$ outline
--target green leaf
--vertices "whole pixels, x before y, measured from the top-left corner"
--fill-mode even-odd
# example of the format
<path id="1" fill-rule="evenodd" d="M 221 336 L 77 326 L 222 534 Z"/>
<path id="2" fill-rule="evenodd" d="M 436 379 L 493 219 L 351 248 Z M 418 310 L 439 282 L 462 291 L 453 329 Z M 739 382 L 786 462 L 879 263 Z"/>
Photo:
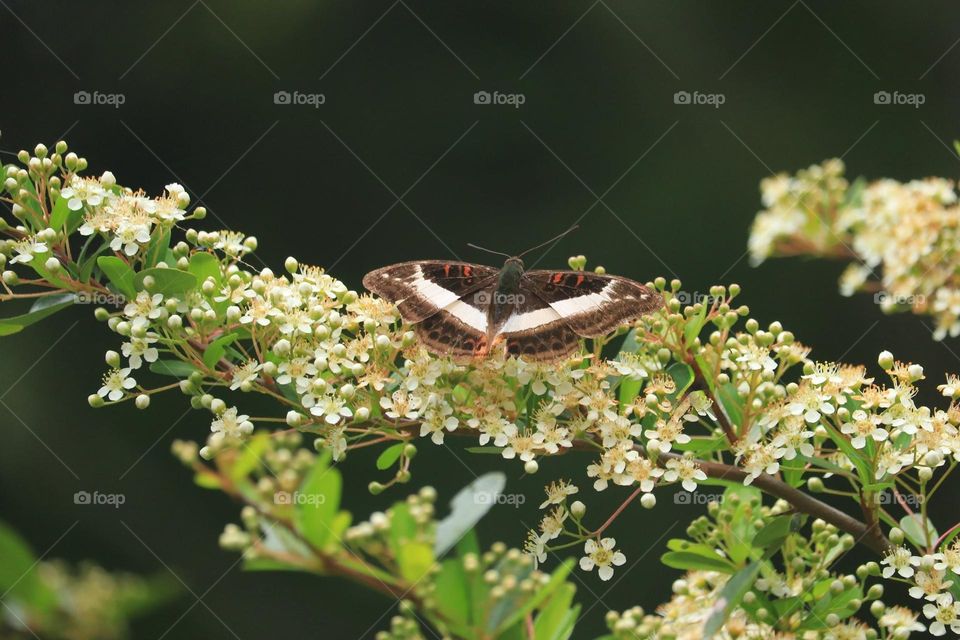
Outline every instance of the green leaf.
<path id="1" fill-rule="evenodd" d="M 579 616 L 580 606 L 573 606 L 573 598 L 576 590 L 573 584 L 565 583 L 552 596 L 546 605 L 540 611 L 534 621 L 534 632 L 533 637 L 542 640 L 565 640 L 570 637 Z"/>
<path id="2" fill-rule="evenodd" d="M 436 557 L 440 557 L 456 544 L 459 539 L 474 527 L 496 502 L 506 483 L 506 475 L 500 472 L 492 472 L 479 477 L 458 493 L 451 502 L 451 513 L 437 524 L 433 553 Z"/>
<path id="3" fill-rule="evenodd" d="M 50 227 L 53 229 L 58 230 L 65 224 L 70 213 L 68 206 L 68 199 L 61 196 L 58 199 L 51 212 L 50 219 Z"/>
<path id="4" fill-rule="evenodd" d="M 704 554 L 687 551 L 671 551 L 661 555 L 661 562 L 665 565 L 672 568 L 683 570 L 699 570 L 716 571 L 724 573 L 732 573 L 736 570 L 736 566 L 728 560 L 714 553 L 713 557 Z"/>
<path id="5" fill-rule="evenodd" d="M 389 447 L 381 452 L 376 461 L 376 468 L 382 471 L 386 470 L 395 464 L 402 454 L 406 443 L 399 443 Z"/>
<path id="6" fill-rule="evenodd" d="M 701 308 L 697 313 L 687 318 L 684 328 L 684 333 L 685 343 L 687 347 L 691 346 L 699 335 L 703 328 L 708 310 L 708 305 L 700 303 Z"/>
<path id="7" fill-rule="evenodd" d="M 5 318 L 0 318 L 0 336 L 6 336 L 14 334 L 29 326 L 74 304 L 75 300 L 75 294 L 58 294 L 41 297 L 37 299 L 26 314 Z"/>
<path id="8" fill-rule="evenodd" d="M 237 333 L 229 333 L 218 338 L 210 343 L 204 351 L 203 360 L 208 369 L 214 369 L 216 365 L 225 354 L 227 346 L 237 340 L 239 336 Z"/>
<path id="9" fill-rule="evenodd" d="M 838 431 L 828 422 L 823 423 L 831 439 L 846 457 L 850 459 L 853 463 L 858 473 L 861 484 L 869 484 L 875 481 L 875 477 L 871 470 L 871 465 L 864 459 L 862 455 L 851 443 L 848 438 Z"/>
<path id="10" fill-rule="evenodd" d="M 903 517 L 900 521 L 900 526 L 908 540 L 914 544 L 918 549 L 927 549 L 928 542 L 932 545 L 939 537 L 934 525 L 928 519 L 925 521 L 922 515 L 918 513 L 914 513 Z M 924 526 L 924 522 L 926 522 L 926 527 Z"/>
<path id="11" fill-rule="evenodd" d="M 202 284 L 208 277 L 212 277 L 220 285 L 222 278 L 221 267 L 219 261 L 212 253 L 200 252 L 192 255 L 189 260 L 189 264 L 188 268 L 189 272 L 195 276 L 198 282 Z"/>
<path id="12" fill-rule="evenodd" d="M 47 609 L 55 603 L 56 596 L 41 579 L 37 569 L 37 559 L 27 543 L 15 531 L 4 524 L 0 522 L 0 591 L 7 599 L 19 601 L 28 608 Z"/>
<path id="13" fill-rule="evenodd" d="M 639 393 L 644 382 L 640 379 L 635 379 L 628 377 L 622 377 L 619 384 L 618 393 L 619 403 L 624 406 L 632 403 Z"/>
<path id="14" fill-rule="evenodd" d="M 101 270 L 111 283 L 119 292 L 132 299 L 137 294 L 134 285 L 134 272 L 123 260 L 115 256 L 101 256 L 97 258 L 97 264 Z"/>
<path id="15" fill-rule="evenodd" d="M 134 278 L 134 285 L 139 290 L 145 289 L 143 282 L 145 278 L 149 276 L 154 278 L 156 284 L 150 289 L 150 293 L 159 293 L 166 297 L 180 295 L 193 290 L 197 287 L 197 279 L 195 275 L 187 271 L 176 269 L 155 267 L 138 272 Z"/>
<path id="16" fill-rule="evenodd" d="M 771 547 L 779 547 L 794 528 L 794 523 L 791 515 L 782 515 L 774 518 L 756 533 L 752 543 L 755 548 L 764 549 Z"/>
<path id="17" fill-rule="evenodd" d="M 761 561 L 755 560 L 750 563 L 731 577 L 721 590 L 704 625 L 703 638 L 709 640 L 722 628 L 728 617 L 735 607 L 739 605 L 744 595 L 748 592 L 755 582 L 761 566 Z"/>
<path id="18" fill-rule="evenodd" d="M 177 360 L 159 360 L 149 364 L 149 370 L 154 373 L 183 379 L 188 377 L 197 370 L 194 366 L 185 362 Z"/>
<path id="19" fill-rule="evenodd" d="M 435 580 L 435 588 L 434 592 L 438 607 L 445 619 L 456 624 L 468 625 L 471 621 L 471 611 L 469 585 L 462 559 L 454 558 L 443 562 Z"/>
<path id="20" fill-rule="evenodd" d="M 152 238 L 145 255 L 145 264 L 150 267 L 154 266 L 162 259 L 170 245 L 171 233 L 171 229 L 164 229 L 157 236 Z"/>
<path id="21" fill-rule="evenodd" d="M 330 541 L 333 521 L 339 507 L 342 487 L 342 480 L 340 472 L 327 464 L 322 458 L 316 462 L 302 483 L 299 490 L 301 495 L 295 506 L 295 520 L 299 529 L 304 536 L 315 548 L 322 549 Z"/>
<path id="22" fill-rule="evenodd" d="M 742 400 L 737 392 L 736 387 L 733 383 L 728 383 L 718 387 L 718 398 L 722 407 L 730 421 L 735 428 L 741 427 L 743 423 L 743 415 Z"/>
<path id="23" fill-rule="evenodd" d="M 262 464 L 262 458 L 264 454 L 269 446 L 270 436 L 268 433 L 256 433 L 253 437 L 243 443 L 242 447 L 231 465 L 229 475 L 234 482 L 238 482 L 243 479 Z"/>
<path id="24" fill-rule="evenodd" d="M 546 585 L 540 587 L 534 592 L 533 596 L 520 607 L 508 616 L 499 626 L 500 633 L 517 623 L 523 620 L 526 615 L 531 612 L 551 595 L 556 590 L 565 583 L 567 577 L 573 569 L 574 563 L 573 559 L 567 559 L 552 573 L 550 578 Z"/>

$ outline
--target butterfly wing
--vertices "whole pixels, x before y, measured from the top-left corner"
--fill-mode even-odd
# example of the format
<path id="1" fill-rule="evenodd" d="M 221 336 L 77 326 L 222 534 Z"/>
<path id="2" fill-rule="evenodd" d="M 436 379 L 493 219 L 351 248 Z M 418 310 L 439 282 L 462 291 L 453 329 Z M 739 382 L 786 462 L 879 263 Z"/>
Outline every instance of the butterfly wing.
<path id="1" fill-rule="evenodd" d="M 577 336 L 593 338 L 602 336 L 663 306 L 662 296 L 651 288 L 626 278 L 578 271 L 554 271 L 538 270 L 525 273 L 521 281 L 521 290 L 543 301 Z"/>
<path id="2" fill-rule="evenodd" d="M 524 289 L 521 284 L 521 292 L 511 314 L 500 328 L 495 340 L 497 344 L 502 342 L 508 355 L 520 356 L 527 360 L 549 361 L 562 358 L 579 349 L 580 337 L 571 328 L 563 317 L 546 301 Z"/>
<path id="3" fill-rule="evenodd" d="M 487 341 L 487 311 L 490 299 L 490 291 L 495 285 L 498 270 L 489 266 L 449 261 L 415 261 L 391 265 L 368 273 L 363 280 L 364 287 L 394 303 L 404 321 L 414 324 L 414 329 L 426 346 L 436 353 L 465 356 L 484 352 Z"/>

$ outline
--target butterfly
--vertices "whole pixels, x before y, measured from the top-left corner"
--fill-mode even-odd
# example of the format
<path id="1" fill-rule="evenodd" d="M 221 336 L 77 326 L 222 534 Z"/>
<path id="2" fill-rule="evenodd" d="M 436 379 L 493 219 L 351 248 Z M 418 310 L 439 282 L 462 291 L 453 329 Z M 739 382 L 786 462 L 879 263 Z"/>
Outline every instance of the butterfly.
<path id="1" fill-rule="evenodd" d="M 662 307 L 664 298 L 655 290 L 626 278 L 581 271 L 526 270 L 520 256 L 508 257 L 501 268 L 458 261 L 429 260 L 398 263 L 372 271 L 363 278 L 363 286 L 394 303 L 404 321 L 411 324 L 423 344 L 437 354 L 458 357 L 483 357 L 498 349 L 527 360 L 548 361 L 562 358 L 579 349 L 581 338 L 597 338 Z"/>

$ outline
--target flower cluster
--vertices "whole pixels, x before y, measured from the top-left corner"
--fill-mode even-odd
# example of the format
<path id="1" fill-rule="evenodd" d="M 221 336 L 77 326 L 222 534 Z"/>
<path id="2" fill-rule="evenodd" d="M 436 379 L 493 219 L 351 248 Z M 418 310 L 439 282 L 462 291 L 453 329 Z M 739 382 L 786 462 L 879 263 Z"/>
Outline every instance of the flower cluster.
<path id="1" fill-rule="evenodd" d="M 707 483 L 729 484 L 731 518 L 695 522 L 695 549 L 708 555 L 701 567 L 671 555 L 668 566 L 732 575 L 755 570 L 752 560 L 777 552 L 789 562 L 785 573 L 769 566 L 744 578 L 765 606 L 755 607 L 741 594 L 726 620 L 788 632 L 813 622 L 767 617 L 773 609 L 813 589 L 864 590 L 864 576 L 823 575 L 854 539 L 884 557 L 905 539 L 910 546 L 907 568 L 936 567 L 953 553 L 930 522 L 926 506 L 960 460 L 960 379 L 951 376 L 940 388 L 946 407 L 930 407 L 915 402 L 924 369 L 882 352 L 877 363 L 889 381 L 881 384 L 865 366 L 811 359 L 811 350 L 778 322 L 762 325 L 738 302 L 739 286 L 715 286 L 686 305 L 679 280 L 650 282 L 664 301 L 663 308 L 604 337 L 585 341 L 577 354 L 551 363 L 501 355 L 464 361 L 428 352 L 388 301 L 356 291 L 320 268 L 288 258 L 281 273 L 249 266 L 258 241 L 235 231 L 200 231 L 182 226 L 205 215 L 173 184 L 158 199 L 117 185 L 110 173 L 94 179 L 80 176 L 86 164 L 58 144 L 53 154 L 40 147 L 19 166 L 6 166 L 4 189 L 17 223 L 0 225 L 3 299 L 39 298 L 30 312 L 1 322 L 2 333 L 12 332 L 70 305 L 76 295 L 100 295 L 119 304 L 97 308 L 94 315 L 118 336 L 118 347 L 104 354 L 108 370 L 89 402 L 94 407 L 128 401 L 145 410 L 156 393 L 177 389 L 211 419 L 204 443 L 178 443 L 176 454 L 196 471 L 198 485 L 219 489 L 246 503 L 242 526 L 227 527 L 221 542 L 256 564 L 282 563 L 302 569 L 381 579 L 392 590 L 434 574 L 433 499 L 423 494 L 355 526 L 339 507 L 339 464 L 358 448 L 377 447 L 377 472 L 392 474 L 367 486 L 374 495 L 411 480 L 418 438 L 444 448 L 452 437 L 468 438 L 474 453 L 492 453 L 534 475 L 550 455 L 582 455 L 579 478 L 548 482 L 541 521 L 526 541 L 525 572 L 570 548 L 582 549 L 578 566 L 606 581 L 627 559 L 612 534 L 618 518 L 634 501 L 651 510 L 666 490 L 686 498 Z M 855 241 L 871 222 L 850 212 L 881 200 L 845 183 L 839 163 L 827 163 L 794 179 L 777 178 L 765 183 L 767 211 L 757 225 L 755 257 L 775 251 L 836 251 L 840 231 L 862 252 L 882 239 Z M 596 490 L 625 494 L 621 506 L 598 523 L 587 525 L 587 502 Z M 791 544 L 778 548 L 788 534 L 762 532 L 784 526 L 785 504 L 760 508 L 761 491 L 814 518 L 790 530 Z M 681 601 L 700 610 L 727 582 L 707 572 Z M 915 214 L 949 204 L 945 190 L 932 183 L 912 186 Z M 859 607 L 812 612 L 838 629 Z M 856 519 L 817 498 L 820 493 L 847 498 L 860 515 Z M 928 603 L 948 629 L 946 586 Z M 274 409 L 259 409 L 249 394 L 270 400 Z M 417 592 L 422 610 L 437 594 Z M 729 525 L 743 517 L 751 524 L 749 532 Z M 895 251 L 885 246 L 871 255 L 884 259 Z M 570 268 L 585 269 L 586 259 L 577 255 Z M 807 210 L 830 214 L 800 221 Z M 360 569 L 348 560 L 358 556 L 369 560 Z M 906 619 L 890 609 L 886 621 Z"/>
<path id="2" fill-rule="evenodd" d="M 875 293 L 883 312 L 906 311 L 934 317 L 936 339 L 960 335 L 960 245 L 957 240 L 960 227 L 960 208 L 953 182 L 937 177 L 903 183 L 888 179 L 866 182 L 860 179 L 851 184 L 843 177 L 844 164 L 834 159 L 798 172 L 794 177 L 784 174 L 766 179 L 761 184 L 764 209 L 756 216 L 748 244 L 755 265 L 772 256 L 807 255 L 845 259 L 851 262 L 840 278 L 840 290 L 845 296 L 860 291 Z"/>

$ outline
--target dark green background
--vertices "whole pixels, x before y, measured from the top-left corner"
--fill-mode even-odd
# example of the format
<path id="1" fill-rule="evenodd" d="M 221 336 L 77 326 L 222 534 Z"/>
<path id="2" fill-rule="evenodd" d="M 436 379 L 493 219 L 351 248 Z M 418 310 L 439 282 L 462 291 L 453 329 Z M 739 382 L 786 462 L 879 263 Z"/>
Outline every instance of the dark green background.
<path id="1" fill-rule="evenodd" d="M 95 3 L 2 1 L 0 8 L 3 80 L 0 120 L 2 155 L 65 135 L 96 172 L 111 168 L 121 183 L 155 192 L 177 179 L 212 211 L 203 227 L 226 225 L 259 236 L 259 258 L 278 269 L 288 254 L 326 266 L 355 288 L 365 271 L 395 261 L 425 257 L 489 260 L 464 246 L 470 241 L 511 253 L 535 244 L 581 219 L 581 229 L 544 256 L 540 265 L 562 267 L 570 253 L 584 253 L 610 271 L 643 280 L 659 275 L 682 277 L 688 290 L 700 291 L 718 281 L 742 283 L 745 301 L 763 323 L 778 318 L 821 357 L 872 363 L 883 347 L 926 366 L 932 389 L 945 371 L 959 369 L 957 341 L 935 344 L 924 320 L 905 316 L 883 318 L 868 296 L 843 299 L 836 293 L 837 264 L 790 259 L 752 269 L 743 256 L 761 177 L 843 154 L 853 176 L 906 178 L 955 175 L 958 91 L 960 15 L 955 2 L 547 2 L 231 2 Z M 150 411 L 90 410 L 84 398 L 98 387 L 103 351 L 119 344 L 81 308 L 0 342 L 0 430 L 0 514 L 44 552 L 76 521 L 49 556 L 96 560 L 111 568 L 147 572 L 173 569 L 208 606 L 195 605 L 166 637 L 213 638 L 280 636 L 359 638 L 391 603 L 348 583 L 293 574 L 244 574 L 216 544 L 217 534 L 239 511 L 220 494 L 197 489 L 167 450 L 173 437 L 203 439 L 209 422 L 174 394 L 156 399 Z M 611 584 L 583 574 L 577 596 L 591 611 L 577 638 L 602 629 L 602 611 L 665 600 L 674 574 L 656 564 L 669 526 L 694 514 L 663 493 L 655 511 L 629 510 L 612 531 L 630 560 Z M 522 481 L 519 465 L 509 464 L 510 490 L 529 492 L 521 510 L 499 506 L 480 528 L 484 539 L 522 543 L 525 522 L 533 524 L 542 480 L 566 474 L 582 483 L 583 458 L 546 460 L 536 481 Z M 473 476 L 453 455 L 424 443 L 412 486 L 432 483 L 445 499 Z M 350 507 L 359 515 L 384 507 L 398 494 L 370 498 L 363 489 L 372 472 L 372 454 L 352 456 L 345 466 Z M 159 638 L 195 600 L 189 595 L 138 624 L 136 638 Z M 74 506 L 72 495 L 78 490 L 125 493 L 122 509 Z M 882 90 L 925 94 L 922 108 L 874 105 L 873 93 Z M 73 104 L 73 93 L 81 90 L 125 94 L 122 108 Z M 325 94 L 322 108 L 273 104 L 277 90 Z M 525 94 L 522 108 L 473 104 L 478 90 Z M 674 105 L 674 92 L 724 93 L 723 107 Z M 615 490 L 587 500 L 598 523 L 624 492 Z M 943 526 L 956 519 L 955 497 L 944 492 L 938 515 Z M 494 460 L 461 457 L 476 471 L 499 466 Z"/>

